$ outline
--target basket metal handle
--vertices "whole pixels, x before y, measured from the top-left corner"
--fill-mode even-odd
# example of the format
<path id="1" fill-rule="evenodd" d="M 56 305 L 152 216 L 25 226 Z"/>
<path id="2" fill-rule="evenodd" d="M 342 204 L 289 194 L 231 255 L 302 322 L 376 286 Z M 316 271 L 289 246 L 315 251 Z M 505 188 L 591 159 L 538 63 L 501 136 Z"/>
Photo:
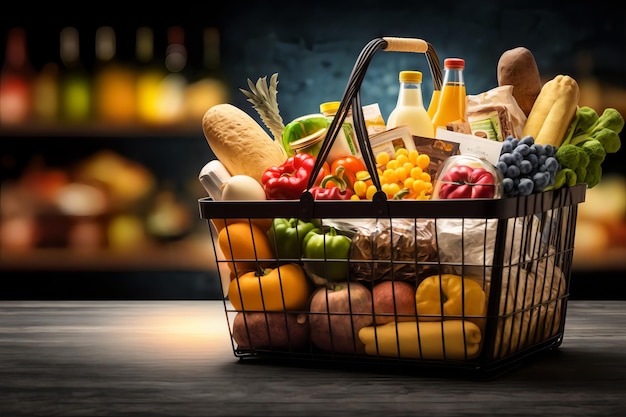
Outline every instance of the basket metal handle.
<path id="1" fill-rule="evenodd" d="M 442 82 L 442 72 L 439 59 L 433 46 L 429 43 L 421 39 L 393 37 L 374 38 L 365 45 L 358 57 L 350 76 L 337 112 L 328 129 L 326 137 L 319 152 L 307 189 L 313 187 L 316 178 L 328 156 L 331 148 L 339 132 L 350 109 L 352 109 L 352 113 L 355 133 L 364 161 L 372 180 L 378 191 L 372 199 L 377 201 L 386 200 L 386 195 L 381 189 L 380 181 L 378 177 L 375 159 L 369 139 L 362 108 L 360 96 L 360 89 L 368 67 L 375 53 L 380 50 L 388 52 L 404 52 L 425 53 L 429 66 L 435 89 L 440 89 Z M 310 196 L 306 196 L 309 201 Z"/>

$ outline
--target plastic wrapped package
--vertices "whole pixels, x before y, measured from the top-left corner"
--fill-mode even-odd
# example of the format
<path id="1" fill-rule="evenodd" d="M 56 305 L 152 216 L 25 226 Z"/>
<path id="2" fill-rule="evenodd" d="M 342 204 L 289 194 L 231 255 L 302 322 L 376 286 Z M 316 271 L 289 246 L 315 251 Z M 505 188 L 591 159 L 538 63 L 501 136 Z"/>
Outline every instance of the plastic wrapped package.
<path id="1" fill-rule="evenodd" d="M 434 220 L 430 219 L 375 219 L 360 224 L 352 238 L 350 261 L 350 273 L 351 279 L 367 281 L 398 280 L 417 284 L 423 278 L 438 273 L 437 256 L 433 224 Z"/>
<path id="2" fill-rule="evenodd" d="M 442 266 L 442 272 L 475 277 L 480 281 L 487 280 L 491 277 L 498 222 L 496 219 L 438 219 L 435 224 L 438 259 Z M 541 238 L 541 228 L 539 219 L 535 216 L 512 218 L 507 221 L 507 235 L 511 239 L 505 239 L 504 265 L 512 265 L 521 262 L 529 262 L 547 250 L 547 246 Z"/>
<path id="3" fill-rule="evenodd" d="M 546 257 L 528 265 L 527 269 L 516 267 L 508 268 L 503 272 L 499 312 L 494 348 L 494 357 L 499 358 L 518 351 L 533 344 L 549 338 L 557 333 L 561 324 L 560 320 L 566 291 L 566 278 L 559 267 L 555 266 L 552 257 Z"/>
<path id="4" fill-rule="evenodd" d="M 549 232 L 547 225 L 551 222 L 544 219 L 544 224 L 537 215 L 508 219 L 507 224 L 507 236 L 504 254 L 497 328 L 494 347 L 494 357 L 501 357 L 520 350 L 526 346 L 546 339 L 556 334 L 560 325 L 559 319 L 566 292 L 566 278 L 555 262 L 555 248 L 547 244 Z M 439 219 L 436 223 L 436 230 L 439 260 L 444 271 L 470 277 L 481 283 L 488 295 L 492 282 L 493 260 L 494 255 L 497 220 L 489 219 Z"/>

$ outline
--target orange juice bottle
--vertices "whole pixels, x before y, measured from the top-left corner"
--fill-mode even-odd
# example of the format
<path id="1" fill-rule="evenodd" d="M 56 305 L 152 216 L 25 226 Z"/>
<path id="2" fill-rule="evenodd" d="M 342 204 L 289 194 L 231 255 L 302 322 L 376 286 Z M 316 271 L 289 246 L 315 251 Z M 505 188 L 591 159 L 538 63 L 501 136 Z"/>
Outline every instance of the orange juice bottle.
<path id="1" fill-rule="evenodd" d="M 427 111 L 428 114 L 431 119 L 433 118 L 438 108 L 439 100 L 440 100 L 441 90 L 435 89 L 434 89 L 432 93 L 431 99 L 428 106 Z"/>
<path id="2" fill-rule="evenodd" d="M 448 58 L 444 60 L 444 77 L 437 110 L 432 118 L 433 125 L 436 133 L 437 128 L 447 128 L 448 123 L 455 122 L 466 122 L 466 90 L 463 75 L 465 63 L 464 59 L 458 58 Z"/>

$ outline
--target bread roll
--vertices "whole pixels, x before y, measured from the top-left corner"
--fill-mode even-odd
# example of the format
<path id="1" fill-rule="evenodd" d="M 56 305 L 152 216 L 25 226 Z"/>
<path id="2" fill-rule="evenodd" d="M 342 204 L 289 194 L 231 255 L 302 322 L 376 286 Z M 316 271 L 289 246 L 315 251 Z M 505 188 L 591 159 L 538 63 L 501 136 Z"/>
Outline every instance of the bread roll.
<path id="1" fill-rule="evenodd" d="M 286 155 L 281 145 L 272 139 L 258 123 L 244 111 L 231 104 L 223 103 L 211 107 L 205 114 L 202 121 L 203 132 L 212 151 L 232 175 L 247 175 L 255 179 L 260 183 L 262 175 L 267 168 L 281 164 L 286 160 Z"/>
<path id="2" fill-rule="evenodd" d="M 498 86 L 513 85 L 513 95 L 518 104 L 527 117 L 542 87 L 542 83 L 539 70 L 537 64 L 533 55 L 529 49 L 521 46 L 505 51 L 501 56 L 498 62 L 497 69 Z"/>

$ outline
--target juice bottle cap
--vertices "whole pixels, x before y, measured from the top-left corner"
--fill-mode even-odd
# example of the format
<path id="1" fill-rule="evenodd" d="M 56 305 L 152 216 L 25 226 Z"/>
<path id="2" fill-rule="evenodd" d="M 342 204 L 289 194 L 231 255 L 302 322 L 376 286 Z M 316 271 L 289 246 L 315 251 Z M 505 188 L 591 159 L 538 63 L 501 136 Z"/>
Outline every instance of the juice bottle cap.
<path id="1" fill-rule="evenodd" d="M 445 68 L 456 69 L 464 69 L 465 63 L 464 59 L 458 58 L 448 58 L 444 60 L 444 66 Z"/>
<path id="2" fill-rule="evenodd" d="M 401 71 L 399 74 L 399 81 L 402 82 L 417 83 L 421 83 L 422 81 L 422 73 L 419 71 Z"/>

